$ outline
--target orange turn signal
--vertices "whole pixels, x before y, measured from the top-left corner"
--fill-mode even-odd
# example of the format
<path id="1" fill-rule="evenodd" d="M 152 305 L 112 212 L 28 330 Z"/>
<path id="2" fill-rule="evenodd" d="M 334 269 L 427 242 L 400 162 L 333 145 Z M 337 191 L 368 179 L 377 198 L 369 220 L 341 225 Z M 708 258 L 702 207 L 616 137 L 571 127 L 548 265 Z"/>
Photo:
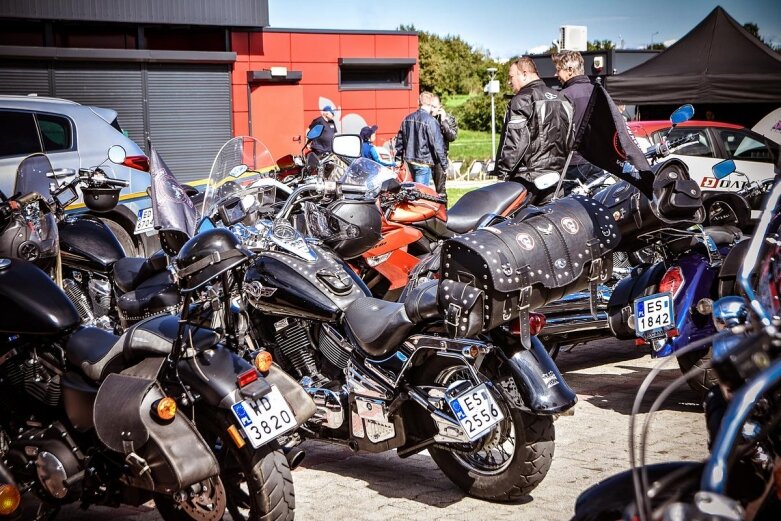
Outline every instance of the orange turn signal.
<path id="1" fill-rule="evenodd" d="M 15 512 L 19 506 L 21 501 L 21 496 L 20 492 L 16 486 L 9 484 L 2 484 L 0 487 L 0 516 L 6 516 Z"/>
<path id="2" fill-rule="evenodd" d="M 240 449 L 243 448 L 246 443 L 236 427 L 232 425 L 228 427 L 227 431 L 235 445 Z"/>
<path id="3" fill-rule="evenodd" d="M 168 421 L 172 420 L 175 416 L 177 408 L 176 402 L 173 398 L 169 397 L 164 397 L 156 402 L 155 407 L 155 411 L 157 415 L 161 420 Z"/>
<path id="4" fill-rule="evenodd" d="M 271 353 L 267 351 L 260 351 L 256 356 L 254 362 L 256 367 L 259 372 L 263 373 L 267 373 L 270 369 L 272 365 L 273 361 Z"/>

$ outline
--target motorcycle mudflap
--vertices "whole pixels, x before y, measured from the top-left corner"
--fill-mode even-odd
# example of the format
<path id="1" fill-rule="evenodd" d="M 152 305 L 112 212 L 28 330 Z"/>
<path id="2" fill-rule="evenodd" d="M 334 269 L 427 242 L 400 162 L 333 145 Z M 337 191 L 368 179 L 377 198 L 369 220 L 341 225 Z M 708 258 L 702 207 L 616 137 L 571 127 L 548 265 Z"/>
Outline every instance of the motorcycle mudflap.
<path id="1" fill-rule="evenodd" d="M 110 449 L 126 456 L 132 452 L 144 459 L 149 467 L 153 484 L 151 490 L 169 494 L 218 474 L 219 466 L 210 448 L 184 414 L 176 414 L 173 420 L 165 423 L 155 417 L 153 411 L 154 403 L 165 396 L 154 376 L 159 368 L 162 358 L 148 358 L 137 365 L 117 374 L 110 374 L 102 383 L 95 400 L 94 413 L 96 433 L 103 444 Z M 132 486 L 149 490 L 150 486 L 144 476 L 132 471 L 125 474 L 125 480 Z"/>
<path id="2" fill-rule="evenodd" d="M 520 220 L 513 219 L 447 240 L 443 246 L 440 272 L 442 278 L 471 284 L 485 293 L 484 323 L 487 331 L 517 317 L 521 288 L 531 285 L 530 308 L 535 309 L 564 295 L 587 287 L 592 261 L 597 258 L 602 259 L 600 281 L 606 279 L 611 269 L 612 255 L 609 254 L 620 241 L 620 234 L 608 210 L 596 201 L 580 196 L 572 196 L 552 202 L 535 214 L 527 214 Z"/>
<path id="3" fill-rule="evenodd" d="M 608 318 L 610 328 L 617 339 L 632 339 L 636 337 L 635 329 L 629 327 L 627 323 L 629 316 L 633 312 L 631 308 L 635 299 L 642 296 L 647 288 L 657 285 L 666 272 L 667 267 L 663 261 L 649 266 L 634 268 L 631 275 L 619 281 L 613 289 L 607 308 L 614 311 Z"/>
<path id="4" fill-rule="evenodd" d="M 302 425 L 308 419 L 316 413 L 316 407 L 312 398 L 297 381 L 287 374 L 274 363 L 265 378 L 269 384 L 275 385 L 282 394 L 292 409 L 298 426 Z"/>

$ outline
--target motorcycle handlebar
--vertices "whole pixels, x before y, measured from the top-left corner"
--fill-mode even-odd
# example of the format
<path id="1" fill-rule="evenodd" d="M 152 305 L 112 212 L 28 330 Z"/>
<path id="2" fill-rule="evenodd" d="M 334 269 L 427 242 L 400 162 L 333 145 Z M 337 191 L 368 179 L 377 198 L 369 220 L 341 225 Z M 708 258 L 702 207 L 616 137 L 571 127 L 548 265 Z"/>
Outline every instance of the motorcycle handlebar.
<path id="1" fill-rule="evenodd" d="M 124 187 L 128 187 L 130 183 L 127 181 L 119 179 L 113 178 L 107 178 L 102 182 L 111 186 L 112 186 L 124 188 Z"/>
<path id="2" fill-rule="evenodd" d="M 693 132 L 683 137 L 668 141 L 663 141 L 647 149 L 644 155 L 649 159 L 659 158 L 668 156 L 672 150 L 687 142 L 696 140 L 696 136 Z"/>

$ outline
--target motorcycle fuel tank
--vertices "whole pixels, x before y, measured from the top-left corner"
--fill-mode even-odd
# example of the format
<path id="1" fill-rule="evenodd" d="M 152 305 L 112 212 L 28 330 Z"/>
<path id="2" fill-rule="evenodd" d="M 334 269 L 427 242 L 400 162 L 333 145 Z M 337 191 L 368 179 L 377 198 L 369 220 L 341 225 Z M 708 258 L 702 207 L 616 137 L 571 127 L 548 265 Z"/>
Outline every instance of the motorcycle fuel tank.
<path id="1" fill-rule="evenodd" d="M 81 321 L 78 312 L 62 290 L 51 280 L 47 274 L 29 262 L 16 259 L 0 258 L 0 322 L 0 331 L 9 333 L 43 335 L 55 335 L 79 325 Z"/>
<path id="2" fill-rule="evenodd" d="M 74 215 L 67 217 L 59 223 L 60 246 L 63 258 L 67 264 L 89 270 L 106 271 L 118 260 L 125 256 L 123 248 L 106 224 L 98 218 L 90 215 Z"/>
<path id="3" fill-rule="evenodd" d="M 296 256 L 280 252 L 265 252 L 259 255 L 245 277 L 245 287 L 250 303 L 256 308 L 265 313 L 325 321 L 335 320 L 344 309 L 356 299 L 371 295 L 370 291 L 352 270 L 342 261 L 329 252 L 317 246 L 312 246 L 317 258 L 313 261 L 306 261 Z"/>

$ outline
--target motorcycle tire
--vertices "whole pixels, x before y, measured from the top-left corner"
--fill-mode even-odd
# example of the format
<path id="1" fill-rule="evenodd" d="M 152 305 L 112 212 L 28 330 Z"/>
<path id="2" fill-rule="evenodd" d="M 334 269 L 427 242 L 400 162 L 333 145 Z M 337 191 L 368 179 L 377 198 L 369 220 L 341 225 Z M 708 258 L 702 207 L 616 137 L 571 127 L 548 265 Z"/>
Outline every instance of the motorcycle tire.
<path id="1" fill-rule="evenodd" d="M 101 219 L 108 227 L 115 236 L 122 247 L 127 257 L 134 257 L 139 255 L 139 251 L 130 234 L 119 224 L 111 219 L 101 218 Z"/>
<path id="2" fill-rule="evenodd" d="M 709 367 L 695 377 L 691 378 L 687 381 L 690 388 L 699 394 L 701 398 L 704 398 L 709 389 L 718 384 L 718 378 L 715 371 L 712 367 Z M 706 364 L 710 364 L 712 354 L 710 349 L 706 350 L 697 350 L 678 357 L 678 363 L 682 373 L 686 373 L 695 367 L 701 367 Z"/>
<path id="3" fill-rule="evenodd" d="M 214 419 L 201 415 L 198 427 L 204 437 L 210 445 L 220 465 L 220 476 L 226 495 L 226 510 L 234 521 L 290 521 L 294 520 L 295 498 L 292 476 L 287 459 L 276 440 L 255 450 L 248 444 L 239 449 L 231 439 L 220 436 L 233 421 L 223 413 L 218 413 L 218 418 Z M 155 502 L 158 510 L 165 521 L 192 521 L 192 517 L 176 505 L 172 497 L 156 493 Z"/>
<path id="4" fill-rule="evenodd" d="M 555 430 L 552 417 L 531 415 L 509 406 L 499 394 L 493 394 L 506 418 L 494 430 L 481 449 L 470 453 L 461 446 L 454 446 L 454 450 L 436 447 L 428 448 L 431 457 L 447 477 L 460 488 L 471 496 L 492 501 L 516 501 L 526 496 L 543 481 L 552 464 L 555 446 Z M 506 455 L 506 444 L 513 433 L 515 437 L 514 450 L 509 459 L 496 468 L 486 468 L 497 464 L 495 459 L 479 462 L 479 454 L 484 450 L 490 450 L 492 444 L 500 443 Z M 445 367 L 439 374 L 445 373 L 449 368 Z M 438 376 L 436 382 L 442 383 Z"/>

